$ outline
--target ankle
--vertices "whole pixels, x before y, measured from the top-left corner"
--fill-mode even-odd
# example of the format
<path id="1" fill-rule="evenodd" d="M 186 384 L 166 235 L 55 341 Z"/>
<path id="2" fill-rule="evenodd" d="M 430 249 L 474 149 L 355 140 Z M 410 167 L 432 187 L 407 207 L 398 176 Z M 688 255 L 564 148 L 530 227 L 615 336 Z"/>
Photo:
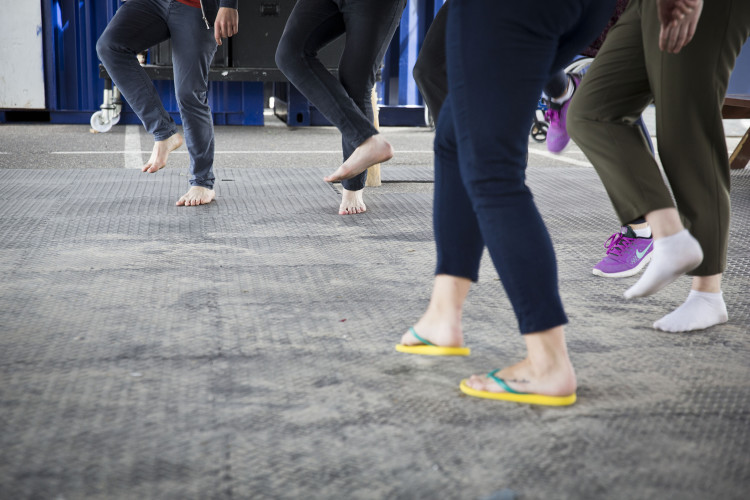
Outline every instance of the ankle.
<path id="1" fill-rule="evenodd" d="M 462 320 L 462 308 L 460 304 L 451 303 L 447 301 L 441 301 L 437 302 L 431 302 L 425 313 L 424 318 L 431 323 L 447 324 L 453 327 L 457 326 L 460 327 Z"/>
<path id="2" fill-rule="evenodd" d="M 646 214 L 645 218 L 652 229 L 653 237 L 658 239 L 674 235 L 681 232 L 685 229 L 680 218 L 678 211 L 674 208 L 665 208 L 656 210 Z"/>
<path id="3" fill-rule="evenodd" d="M 568 355 L 563 328 L 560 326 L 555 328 L 539 332 L 532 333 L 524 335 L 528 353 L 527 358 L 532 368 L 535 372 L 540 374 L 554 372 L 561 370 L 573 369 Z"/>
<path id="4" fill-rule="evenodd" d="M 698 292 L 717 293 L 721 293 L 721 289 L 722 273 L 709 276 L 694 276 L 692 280 L 691 289 Z"/>

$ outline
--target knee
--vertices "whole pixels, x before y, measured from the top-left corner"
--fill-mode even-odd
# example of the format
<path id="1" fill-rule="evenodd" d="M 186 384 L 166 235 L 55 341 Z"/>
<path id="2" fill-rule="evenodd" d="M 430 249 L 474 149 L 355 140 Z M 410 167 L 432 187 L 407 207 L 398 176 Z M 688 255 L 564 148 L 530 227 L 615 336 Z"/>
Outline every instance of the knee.
<path id="1" fill-rule="evenodd" d="M 421 58 L 417 58 L 412 74 L 415 81 L 417 83 L 418 87 L 423 88 L 425 83 L 431 79 L 430 66 L 424 63 Z"/>
<path id="2" fill-rule="evenodd" d="M 176 99 L 180 109 L 193 110 L 201 111 L 208 108 L 208 99 L 206 90 L 203 90 L 195 88 L 182 88 L 176 91 Z"/>
<path id="3" fill-rule="evenodd" d="M 107 30 L 101 35 L 97 41 L 96 46 L 96 51 L 99 58 L 104 64 L 109 60 L 111 55 L 114 51 L 112 41 L 108 35 Z"/>
<path id="4" fill-rule="evenodd" d="M 433 147 L 435 156 L 439 156 L 445 158 L 457 157 L 457 146 L 453 121 L 450 119 L 443 119 L 438 121 L 436 128 Z"/>
<path id="5" fill-rule="evenodd" d="M 566 129 L 569 136 L 577 143 L 581 140 L 582 136 L 585 132 L 591 121 L 585 117 L 584 112 L 578 104 L 579 100 L 574 96 L 568 108 L 566 122 Z"/>
<path id="6" fill-rule="evenodd" d="M 275 61 L 278 68 L 288 77 L 299 65 L 303 58 L 302 53 L 294 42 L 288 36 L 283 36 L 279 42 L 275 55 Z"/>

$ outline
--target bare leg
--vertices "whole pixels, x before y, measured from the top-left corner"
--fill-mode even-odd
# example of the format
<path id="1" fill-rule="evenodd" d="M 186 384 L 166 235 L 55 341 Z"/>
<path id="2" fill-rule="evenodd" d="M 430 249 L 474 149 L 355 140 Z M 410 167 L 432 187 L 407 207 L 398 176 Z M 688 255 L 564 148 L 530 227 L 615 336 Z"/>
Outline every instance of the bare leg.
<path id="1" fill-rule="evenodd" d="M 151 156 L 147 163 L 143 167 L 141 171 L 151 173 L 156 173 L 166 165 L 167 159 L 170 153 L 181 146 L 184 142 L 182 136 L 178 133 L 177 133 L 162 141 L 155 141 Z"/>
<path id="2" fill-rule="evenodd" d="M 527 357 L 519 363 L 503 369 L 497 373 L 498 377 L 505 380 L 509 387 L 515 391 L 552 396 L 567 396 L 576 392 L 577 382 L 575 372 L 568 356 L 563 326 L 559 326 L 548 330 L 523 335 L 527 348 Z M 501 393 L 505 391 L 492 379 L 484 375 L 473 375 L 467 380 L 467 385 L 476 390 Z"/>
<path id="3" fill-rule="evenodd" d="M 379 133 L 370 137 L 357 147 L 345 162 L 331 175 L 324 178 L 325 182 L 335 182 L 354 177 L 373 165 L 390 160 L 393 156 L 394 152 L 392 147 Z"/>
<path id="4" fill-rule="evenodd" d="M 422 337 L 436 345 L 446 347 L 458 347 L 463 345 L 463 334 L 461 326 L 462 308 L 471 285 L 471 281 L 465 278 L 447 275 L 436 275 L 434 282 L 433 292 L 427 310 L 421 318 L 414 326 L 415 331 Z M 401 345 L 416 345 L 422 343 L 408 332 L 402 336 Z"/>
<path id="5" fill-rule="evenodd" d="M 647 222 L 652 228 L 653 237 L 657 239 L 676 234 L 684 229 L 677 209 L 673 208 L 667 208 L 652 211 L 645 215 Z"/>
<path id="6" fill-rule="evenodd" d="M 721 292 L 721 283 L 723 275 L 722 273 L 709 276 L 695 276 L 693 277 L 691 289 L 696 291 L 712 293 L 717 293 Z"/>
<path id="7" fill-rule="evenodd" d="M 211 203 L 215 198 L 215 190 L 197 186 L 192 186 L 187 193 L 178 200 L 176 204 L 178 206 L 196 206 Z"/>
<path id="8" fill-rule="evenodd" d="M 363 191 L 365 190 L 352 191 L 342 188 L 342 199 L 339 210 L 339 215 L 348 215 L 364 213 L 366 210 L 366 206 L 363 200 Z"/>

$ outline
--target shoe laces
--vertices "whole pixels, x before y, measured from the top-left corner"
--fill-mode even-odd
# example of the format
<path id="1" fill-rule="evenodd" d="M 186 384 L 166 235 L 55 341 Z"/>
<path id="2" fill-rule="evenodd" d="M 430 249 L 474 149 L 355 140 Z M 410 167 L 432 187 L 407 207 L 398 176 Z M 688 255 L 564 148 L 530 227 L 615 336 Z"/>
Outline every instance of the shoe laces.
<path id="1" fill-rule="evenodd" d="M 613 234 L 607 241 L 604 245 L 607 250 L 607 256 L 613 255 L 619 257 L 620 257 L 623 250 L 632 244 L 633 240 L 632 238 L 625 237 L 623 234 L 618 232 Z"/>
<path id="2" fill-rule="evenodd" d="M 549 108 L 545 113 L 545 117 L 550 124 L 555 123 L 559 123 L 560 121 L 561 115 L 559 110 L 557 109 Z"/>

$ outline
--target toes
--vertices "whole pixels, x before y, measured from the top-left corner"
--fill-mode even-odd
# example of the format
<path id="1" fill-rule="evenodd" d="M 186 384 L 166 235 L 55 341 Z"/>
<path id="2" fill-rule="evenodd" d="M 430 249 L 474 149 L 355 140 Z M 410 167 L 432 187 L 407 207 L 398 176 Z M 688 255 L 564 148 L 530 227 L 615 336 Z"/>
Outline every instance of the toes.
<path id="1" fill-rule="evenodd" d="M 411 331 L 406 331 L 408 332 L 404 333 L 401 339 L 401 344 L 404 345 L 415 345 L 414 341 L 417 340 L 412 334 Z"/>
<path id="2" fill-rule="evenodd" d="M 346 178 L 345 175 L 346 172 L 342 169 L 344 168 L 339 167 L 334 173 L 324 178 L 325 182 L 336 182 Z"/>
<path id="3" fill-rule="evenodd" d="M 477 390 L 486 391 L 490 389 L 487 386 L 487 378 L 484 376 L 476 375 L 472 375 L 468 380 L 468 385 L 473 388 Z"/>

